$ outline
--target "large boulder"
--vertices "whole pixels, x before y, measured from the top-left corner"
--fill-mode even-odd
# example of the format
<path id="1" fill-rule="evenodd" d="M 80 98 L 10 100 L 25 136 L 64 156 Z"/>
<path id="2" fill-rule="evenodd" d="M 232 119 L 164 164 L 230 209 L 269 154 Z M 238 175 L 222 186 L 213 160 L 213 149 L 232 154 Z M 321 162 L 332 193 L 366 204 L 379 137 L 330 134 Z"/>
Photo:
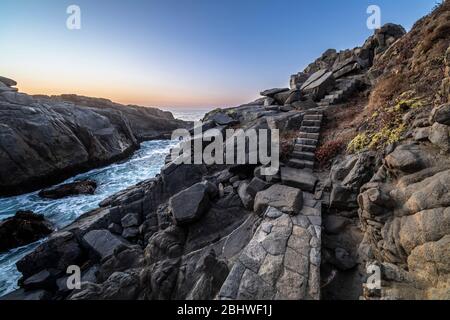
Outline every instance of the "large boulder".
<path id="1" fill-rule="evenodd" d="M 427 242 L 437 241 L 450 232 L 450 207 L 445 208 L 438 208 L 421 211 L 413 215 L 400 218 L 401 227 L 398 235 L 399 237 L 398 241 L 407 254 L 409 254 L 417 247 Z"/>
<path id="2" fill-rule="evenodd" d="M 254 198 L 258 192 L 259 192 L 266 189 L 270 186 L 270 184 L 263 180 L 257 177 L 254 177 L 250 182 L 247 189 L 248 193 Z"/>
<path id="3" fill-rule="evenodd" d="M 347 75 L 356 73 L 363 69 L 366 65 L 364 61 L 362 61 L 359 57 L 355 56 L 351 56 L 351 57 L 346 59 L 342 61 L 336 61 L 335 65 L 333 67 L 333 74 L 336 79 L 338 79 L 342 77 Z"/>
<path id="4" fill-rule="evenodd" d="M 123 239 L 113 234 L 107 230 L 92 230 L 83 236 L 82 242 L 84 246 L 88 249 L 93 257 L 101 260 L 106 259 L 112 256 L 115 251 L 125 247 L 129 245 L 129 243 Z"/>
<path id="5" fill-rule="evenodd" d="M 32 211 L 18 211 L 14 216 L 0 222 L 0 252 L 29 244 L 49 235 L 53 231 L 53 227 L 50 222 L 47 221 L 43 215 L 34 214 Z"/>
<path id="6" fill-rule="evenodd" d="M 446 125 L 437 122 L 435 123 L 434 123 L 430 130 L 430 133 L 428 139 L 434 144 L 445 152 L 448 152 L 450 149 L 450 127 Z"/>
<path id="7" fill-rule="evenodd" d="M 274 97 L 273 97 L 277 104 L 282 105 L 284 105 L 290 96 L 294 91 L 283 91 L 285 92 L 281 92 L 274 95 Z"/>
<path id="8" fill-rule="evenodd" d="M 446 125 L 450 125 L 450 104 L 445 104 L 434 108 L 431 113 L 430 118 L 430 122 L 433 123 L 435 122 Z"/>
<path id="9" fill-rule="evenodd" d="M 301 93 L 301 91 L 296 89 L 297 90 L 291 90 L 289 95 L 287 99 L 284 101 L 284 105 L 289 105 L 299 101 L 301 101 L 301 100 L 303 97 Z"/>
<path id="10" fill-rule="evenodd" d="M 356 204 L 358 192 L 355 192 L 352 188 L 338 184 L 334 184 L 330 196 L 330 207 L 342 209 L 353 209 L 357 208 L 357 202 Z"/>
<path id="11" fill-rule="evenodd" d="M 379 55 L 386 51 L 395 41 L 401 37 L 406 34 L 406 30 L 400 25 L 389 23 L 384 25 L 380 28 L 376 30 L 374 35 L 368 38 L 362 48 L 363 50 L 368 52 L 368 56 L 369 64 L 371 65 L 375 56 Z"/>
<path id="12" fill-rule="evenodd" d="M 115 272 L 120 272 L 131 269 L 142 267 L 143 263 L 143 251 L 141 247 L 136 245 L 136 246 L 123 247 L 123 250 L 116 250 L 101 266 L 97 271 L 95 275 L 95 278 L 102 282 L 106 280 Z"/>
<path id="13" fill-rule="evenodd" d="M 309 75 L 310 75 L 320 70 L 325 69 L 329 69 L 332 67 L 339 55 L 335 49 L 327 49 L 323 54 L 306 68 L 305 68 L 304 72 Z"/>
<path id="14" fill-rule="evenodd" d="M 425 168 L 431 166 L 431 160 L 432 156 L 427 150 L 423 149 L 420 145 L 412 144 L 404 144 L 399 146 L 384 159 L 384 162 L 387 168 L 392 172 L 399 173 L 413 173 Z"/>
<path id="15" fill-rule="evenodd" d="M 53 274 L 48 270 L 42 270 L 42 271 L 24 280 L 22 284 L 23 287 L 28 290 L 39 289 L 48 289 L 50 290 L 54 288 L 55 284 L 55 275 Z"/>
<path id="16" fill-rule="evenodd" d="M 216 125 L 229 125 L 235 123 L 236 121 L 228 115 L 222 112 L 218 112 L 211 117 L 210 120 L 214 121 Z"/>
<path id="17" fill-rule="evenodd" d="M 170 163 L 161 169 L 163 183 L 165 192 L 170 195 L 173 195 L 191 186 L 196 183 L 200 182 L 203 176 L 207 171 L 205 165 L 196 165 L 182 164 L 178 165 L 174 163 Z"/>
<path id="18" fill-rule="evenodd" d="M 350 155 L 336 159 L 330 171 L 330 178 L 332 186 L 330 197 L 330 206 L 335 208 L 346 209 L 353 209 L 357 207 L 356 200 L 362 186 L 370 180 L 375 172 L 376 162 L 375 152 L 363 152 L 355 155 Z"/>
<path id="19" fill-rule="evenodd" d="M 271 97 L 272 98 L 277 94 L 289 91 L 289 88 L 273 88 L 275 89 L 270 89 L 260 92 L 261 96 L 267 97 Z"/>
<path id="20" fill-rule="evenodd" d="M 335 83 L 335 79 L 332 72 L 325 69 L 318 71 L 311 75 L 305 83 L 301 87 L 301 92 L 307 96 L 311 96 L 315 100 L 320 100 L 334 87 Z"/>
<path id="21" fill-rule="evenodd" d="M 174 220 L 177 225 L 184 225 L 192 223 L 201 218 L 204 213 L 210 208 L 210 194 L 208 191 L 208 184 L 202 183 L 198 183 L 184 190 L 170 198 L 169 203 L 169 208 Z"/>
<path id="22" fill-rule="evenodd" d="M 9 87 L 16 86 L 17 84 L 18 83 L 14 80 L 1 76 L 0 77 L 0 82 L 4 84 Z"/>
<path id="23" fill-rule="evenodd" d="M 295 168 L 287 167 L 281 167 L 281 177 L 283 184 L 297 188 L 301 189 L 303 191 L 309 192 L 313 193 L 315 189 L 318 179 L 314 174 L 305 170 L 300 170 Z"/>
<path id="24" fill-rule="evenodd" d="M 284 105 L 288 105 L 301 100 L 302 99 L 302 95 L 300 90 L 298 89 L 294 89 L 290 90 L 281 92 L 278 93 L 273 96 L 274 101 L 279 105 L 283 106 Z"/>
<path id="25" fill-rule="evenodd" d="M 40 245 L 31 253 L 19 260 L 16 265 L 19 272 L 21 272 L 25 279 L 45 269 L 55 269 L 61 272 L 65 272 L 68 266 L 73 265 L 78 265 L 83 259 L 83 252 L 79 245 L 77 240 L 71 232 L 64 231 L 55 233 L 46 241 Z"/>
<path id="26" fill-rule="evenodd" d="M 71 183 L 61 185 L 51 189 L 46 189 L 39 192 L 39 196 L 44 198 L 53 199 L 58 199 L 70 196 L 81 195 L 93 195 L 97 187 L 97 183 L 94 181 L 85 180 L 87 181 L 79 181 Z"/>
<path id="27" fill-rule="evenodd" d="M 269 206 L 278 209 L 284 213 L 293 214 L 298 214 L 302 208 L 303 204 L 303 194 L 301 190 L 287 186 L 276 184 L 267 189 L 263 191 L 258 192 L 255 198 L 254 203 L 254 211 L 258 214 L 262 214 Z"/>

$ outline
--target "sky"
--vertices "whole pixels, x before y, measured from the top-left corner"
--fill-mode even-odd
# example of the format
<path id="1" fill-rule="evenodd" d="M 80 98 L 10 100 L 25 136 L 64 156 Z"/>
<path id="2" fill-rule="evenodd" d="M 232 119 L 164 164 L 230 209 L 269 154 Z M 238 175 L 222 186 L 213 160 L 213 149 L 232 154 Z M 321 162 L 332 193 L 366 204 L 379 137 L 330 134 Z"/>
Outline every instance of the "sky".
<path id="1" fill-rule="evenodd" d="M 431 11 L 438 0 L 245 0 L 69 0 L 0 0 L 0 75 L 15 79 L 20 91 L 32 94 L 58 94 L 69 93 L 108 98 L 119 103 L 172 108 L 229 107 L 255 100 L 263 89 L 288 86 L 290 75 L 302 70 L 328 48 L 345 49 L 361 45 L 374 31 L 367 28 L 367 7 L 374 4 L 380 7 L 382 24 L 389 22 L 400 23 L 409 31 L 415 21 Z M 81 30 L 69 30 L 66 26 L 68 5 L 78 5 L 81 10 Z"/>

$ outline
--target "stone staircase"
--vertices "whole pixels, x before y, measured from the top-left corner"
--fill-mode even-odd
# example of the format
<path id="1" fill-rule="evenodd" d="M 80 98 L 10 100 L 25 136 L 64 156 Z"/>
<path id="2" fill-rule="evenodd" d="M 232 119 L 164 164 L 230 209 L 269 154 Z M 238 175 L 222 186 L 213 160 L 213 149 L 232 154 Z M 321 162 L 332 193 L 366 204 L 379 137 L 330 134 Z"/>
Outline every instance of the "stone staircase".
<path id="1" fill-rule="evenodd" d="M 318 104 L 319 107 L 326 107 L 343 102 L 349 98 L 359 88 L 361 83 L 359 79 L 355 78 L 349 79 L 340 79 L 336 81 L 336 85 L 335 89 L 323 98 Z"/>
<path id="2" fill-rule="evenodd" d="M 300 169 L 308 169 L 313 170 L 315 162 L 315 152 L 319 139 L 323 115 L 321 110 L 308 110 L 303 119 L 300 129 L 299 138 L 296 139 L 293 152 L 287 166 Z"/>
<path id="3" fill-rule="evenodd" d="M 292 157 L 286 166 L 280 168 L 281 185 L 302 190 L 302 208 L 297 212 L 288 214 L 269 206 L 264 214 L 261 222 L 252 239 L 242 251 L 224 283 L 218 295 L 219 300 L 319 300 L 321 295 L 320 288 L 321 242 L 322 214 L 322 201 L 316 197 L 315 192 L 316 186 L 319 180 L 313 171 L 315 160 L 315 150 L 318 143 L 323 117 L 323 111 L 319 108 L 307 110 L 303 118 L 299 137 L 296 141 Z"/>

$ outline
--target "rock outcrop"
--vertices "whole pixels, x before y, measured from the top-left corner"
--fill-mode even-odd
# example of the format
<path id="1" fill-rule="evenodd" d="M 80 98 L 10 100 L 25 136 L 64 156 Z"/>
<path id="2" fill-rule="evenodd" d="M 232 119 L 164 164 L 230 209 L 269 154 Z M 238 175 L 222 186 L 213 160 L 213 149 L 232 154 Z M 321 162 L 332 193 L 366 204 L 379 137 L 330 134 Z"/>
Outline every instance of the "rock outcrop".
<path id="1" fill-rule="evenodd" d="M 0 194 L 9 195 L 27 192 L 59 182 L 77 173 L 122 159 L 128 156 L 139 147 L 138 140 L 163 137 L 179 126 L 185 127 L 186 123 L 172 119 L 170 114 L 151 108 L 121 106 L 110 101 L 72 96 L 63 96 L 59 98 L 35 98 L 22 93 L 11 87 L 16 81 L 3 79 L 0 96 Z"/>
<path id="2" fill-rule="evenodd" d="M 65 184 L 49 189 L 41 190 L 38 195 L 43 198 L 54 199 L 58 199 L 70 196 L 75 196 L 84 194 L 93 195 L 97 187 L 97 183 L 94 181 L 85 180 L 87 181 L 79 181 L 71 183 Z"/>
<path id="3" fill-rule="evenodd" d="M 32 211 L 19 211 L 12 217 L 4 220 L 0 222 L 0 252 L 27 245 L 47 236 L 52 233 L 54 229 L 50 222 L 45 219 L 43 215 L 34 214 Z"/>
<path id="4" fill-rule="evenodd" d="M 182 128 L 190 128 L 193 123 L 175 119 L 171 112 L 161 110 L 156 108 L 133 105 L 124 105 L 113 102 L 107 99 L 95 98 L 76 95 L 69 95 L 64 95 L 47 97 L 39 96 L 39 100 L 61 101 L 73 103 L 81 107 L 93 108 L 106 111 L 106 112 L 119 111 L 129 122 L 130 127 L 135 136 L 138 141 L 142 141 L 160 139 L 170 139 L 172 132 L 177 129 Z"/>
<path id="5" fill-rule="evenodd" d="M 360 246 L 360 254 L 369 261 L 377 260 L 385 271 L 383 275 L 386 282 L 380 296 L 398 299 L 432 299 L 436 297 L 447 298 L 450 286 L 448 252 L 446 245 L 450 228 L 449 204 L 447 190 L 450 175 L 448 158 L 436 155 L 431 147 L 418 145 L 401 145 L 385 158 L 385 163 L 380 169 L 381 174 L 363 187 L 358 198 L 360 219 L 363 223 L 364 239 Z"/>

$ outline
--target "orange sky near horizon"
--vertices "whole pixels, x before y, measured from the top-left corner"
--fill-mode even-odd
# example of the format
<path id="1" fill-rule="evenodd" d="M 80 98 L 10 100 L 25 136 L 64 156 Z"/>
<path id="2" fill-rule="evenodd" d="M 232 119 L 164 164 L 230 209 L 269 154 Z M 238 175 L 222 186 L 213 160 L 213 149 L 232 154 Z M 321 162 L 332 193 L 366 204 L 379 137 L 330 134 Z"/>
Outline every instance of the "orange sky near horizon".
<path id="1" fill-rule="evenodd" d="M 77 94 L 90 97 L 105 98 L 124 105 L 131 104 L 145 106 L 168 108 L 187 108 L 191 107 L 208 109 L 216 107 L 230 107 L 249 102 L 258 97 L 228 97 L 212 91 L 199 95 L 189 90 L 181 88 L 172 88 L 164 87 L 150 88 L 143 85 L 137 87 L 132 84 L 125 85 L 121 85 L 113 81 L 105 86 L 105 83 L 80 83 L 71 79 L 55 82 L 48 79 L 42 79 L 36 81 L 28 76 L 23 77 L 18 75 L 10 77 L 18 82 L 18 91 L 33 95 L 41 94 L 46 95 Z M 211 105 L 211 101 L 220 101 L 220 105 Z"/>

